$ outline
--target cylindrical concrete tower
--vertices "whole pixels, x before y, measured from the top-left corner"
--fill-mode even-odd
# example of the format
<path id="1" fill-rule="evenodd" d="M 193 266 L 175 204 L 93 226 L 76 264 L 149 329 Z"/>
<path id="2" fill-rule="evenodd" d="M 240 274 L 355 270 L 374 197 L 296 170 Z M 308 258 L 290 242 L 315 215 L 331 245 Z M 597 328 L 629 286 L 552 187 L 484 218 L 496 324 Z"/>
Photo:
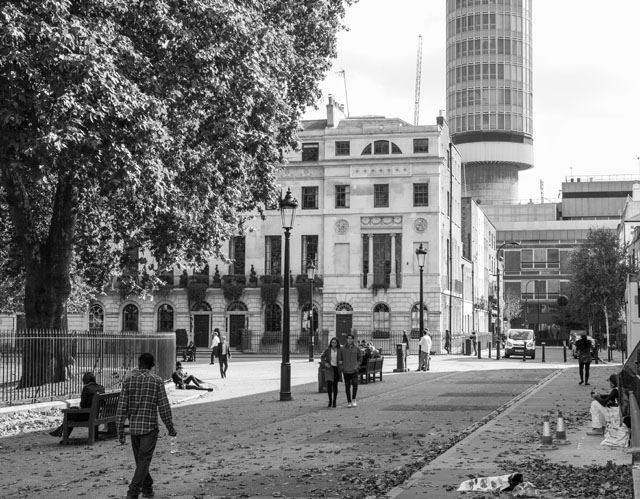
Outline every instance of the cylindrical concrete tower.
<path id="1" fill-rule="evenodd" d="M 464 178 L 463 195 L 473 196 L 479 202 L 511 201 L 518 199 L 518 171 L 533 167 L 532 68 L 531 0 L 447 0 L 447 117 L 452 135 L 452 140 L 462 155 Z"/>

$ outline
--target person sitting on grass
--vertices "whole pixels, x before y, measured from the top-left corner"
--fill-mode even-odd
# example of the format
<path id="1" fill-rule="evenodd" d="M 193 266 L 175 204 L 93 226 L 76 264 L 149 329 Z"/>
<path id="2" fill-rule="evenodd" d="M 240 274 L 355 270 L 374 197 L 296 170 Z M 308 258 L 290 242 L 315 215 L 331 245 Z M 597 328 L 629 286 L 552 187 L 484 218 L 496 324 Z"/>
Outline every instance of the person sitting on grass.
<path id="1" fill-rule="evenodd" d="M 184 371 L 181 363 L 177 361 L 176 365 L 176 369 L 172 375 L 172 379 L 178 389 L 193 389 L 202 390 L 213 391 L 213 389 L 202 386 L 203 381 L 199 379 L 192 375 L 190 375 Z M 194 386 L 189 385 L 193 382 Z"/>

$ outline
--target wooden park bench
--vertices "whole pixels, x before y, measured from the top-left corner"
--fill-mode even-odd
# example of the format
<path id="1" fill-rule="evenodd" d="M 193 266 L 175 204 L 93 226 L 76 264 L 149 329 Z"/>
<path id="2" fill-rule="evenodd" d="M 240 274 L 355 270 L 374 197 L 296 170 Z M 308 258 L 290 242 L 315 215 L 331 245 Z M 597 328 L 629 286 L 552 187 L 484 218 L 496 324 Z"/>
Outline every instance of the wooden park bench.
<path id="1" fill-rule="evenodd" d="M 64 416 L 63 423 L 63 435 L 62 444 L 68 444 L 68 432 L 69 428 L 83 427 L 88 428 L 88 444 L 92 446 L 97 438 L 99 426 L 103 424 L 115 424 L 116 418 L 116 413 L 120 392 L 113 392 L 93 395 L 91 408 L 70 408 L 62 410 Z M 88 419 L 78 420 L 69 417 L 69 415 L 79 415 L 86 414 Z"/>
<path id="2" fill-rule="evenodd" d="M 367 366 L 362 366 L 359 373 L 361 383 L 365 384 L 376 381 L 376 375 L 379 375 L 379 380 L 382 381 L 382 370 L 384 357 L 379 357 L 368 359 Z"/>

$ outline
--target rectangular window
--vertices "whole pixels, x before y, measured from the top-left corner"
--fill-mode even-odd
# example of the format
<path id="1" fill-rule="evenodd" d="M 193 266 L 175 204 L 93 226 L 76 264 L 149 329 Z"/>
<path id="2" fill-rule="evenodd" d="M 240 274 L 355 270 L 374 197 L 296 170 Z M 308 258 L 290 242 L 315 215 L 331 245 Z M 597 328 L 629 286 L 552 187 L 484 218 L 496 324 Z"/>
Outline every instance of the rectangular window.
<path id="1" fill-rule="evenodd" d="M 319 143 L 302 143 L 302 161 L 319 161 Z"/>
<path id="2" fill-rule="evenodd" d="M 282 259 L 281 254 L 281 236 L 265 236 L 265 274 L 270 275 L 281 275 L 281 263 Z"/>
<path id="3" fill-rule="evenodd" d="M 348 141 L 336 141 L 335 144 L 335 155 L 338 156 L 349 156 L 350 154 L 350 142 Z"/>
<path id="4" fill-rule="evenodd" d="M 385 207 L 389 207 L 389 184 L 374 184 L 374 208 Z"/>
<path id="5" fill-rule="evenodd" d="M 306 275 L 307 270 L 307 266 L 311 261 L 316 268 L 316 274 L 318 271 L 318 235 L 302 235 L 302 241 L 301 270 L 301 274 Z"/>
<path id="6" fill-rule="evenodd" d="M 548 249 L 547 252 L 547 268 L 559 268 L 560 264 L 559 255 L 559 250 L 557 249 Z"/>
<path id="7" fill-rule="evenodd" d="M 302 187 L 302 209 L 318 209 L 318 186 L 313 186 L 311 187 Z"/>
<path id="8" fill-rule="evenodd" d="M 427 138 L 419 138 L 417 139 L 413 139 L 413 145 L 414 153 L 428 153 L 429 151 L 429 139 Z"/>
<path id="9" fill-rule="evenodd" d="M 231 239 L 230 244 L 230 250 L 229 255 L 232 262 L 231 269 L 231 274 L 236 275 L 245 275 L 245 236 L 236 236 Z"/>
<path id="10" fill-rule="evenodd" d="M 428 206 L 428 183 L 421 183 L 417 184 L 413 184 L 413 203 L 414 207 Z"/>
<path id="11" fill-rule="evenodd" d="M 350 185 L 337 185 L 335 188 L 335 208 L 350 208 Z"/>

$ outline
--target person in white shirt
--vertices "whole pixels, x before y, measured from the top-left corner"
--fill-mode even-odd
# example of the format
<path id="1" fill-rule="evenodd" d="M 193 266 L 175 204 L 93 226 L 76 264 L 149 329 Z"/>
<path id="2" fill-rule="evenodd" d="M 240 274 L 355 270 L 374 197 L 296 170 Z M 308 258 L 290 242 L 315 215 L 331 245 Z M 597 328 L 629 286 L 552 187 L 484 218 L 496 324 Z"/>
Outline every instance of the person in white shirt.
<path id="1" fill-rule="evenodd" d="M 419 360 L 418 371 L 428 371 L 430 367 L 430 357 L 429 355 L 432 348 L 432 342 L 431 338 L 428 333 L 428 330 L 422 332 L 422 335 L 419 341 Z"/>
<path id="2" fill-rule="evenodd" d="M 210 347 L 212 351 L 211 350 L 211 354 L 210 365 L 214 365 L 214 359 L 217 355 L 217 349 L 220 342 L 220 333 L 219 328 L 215 328 L 214 331 L 212 338 Z"/>

